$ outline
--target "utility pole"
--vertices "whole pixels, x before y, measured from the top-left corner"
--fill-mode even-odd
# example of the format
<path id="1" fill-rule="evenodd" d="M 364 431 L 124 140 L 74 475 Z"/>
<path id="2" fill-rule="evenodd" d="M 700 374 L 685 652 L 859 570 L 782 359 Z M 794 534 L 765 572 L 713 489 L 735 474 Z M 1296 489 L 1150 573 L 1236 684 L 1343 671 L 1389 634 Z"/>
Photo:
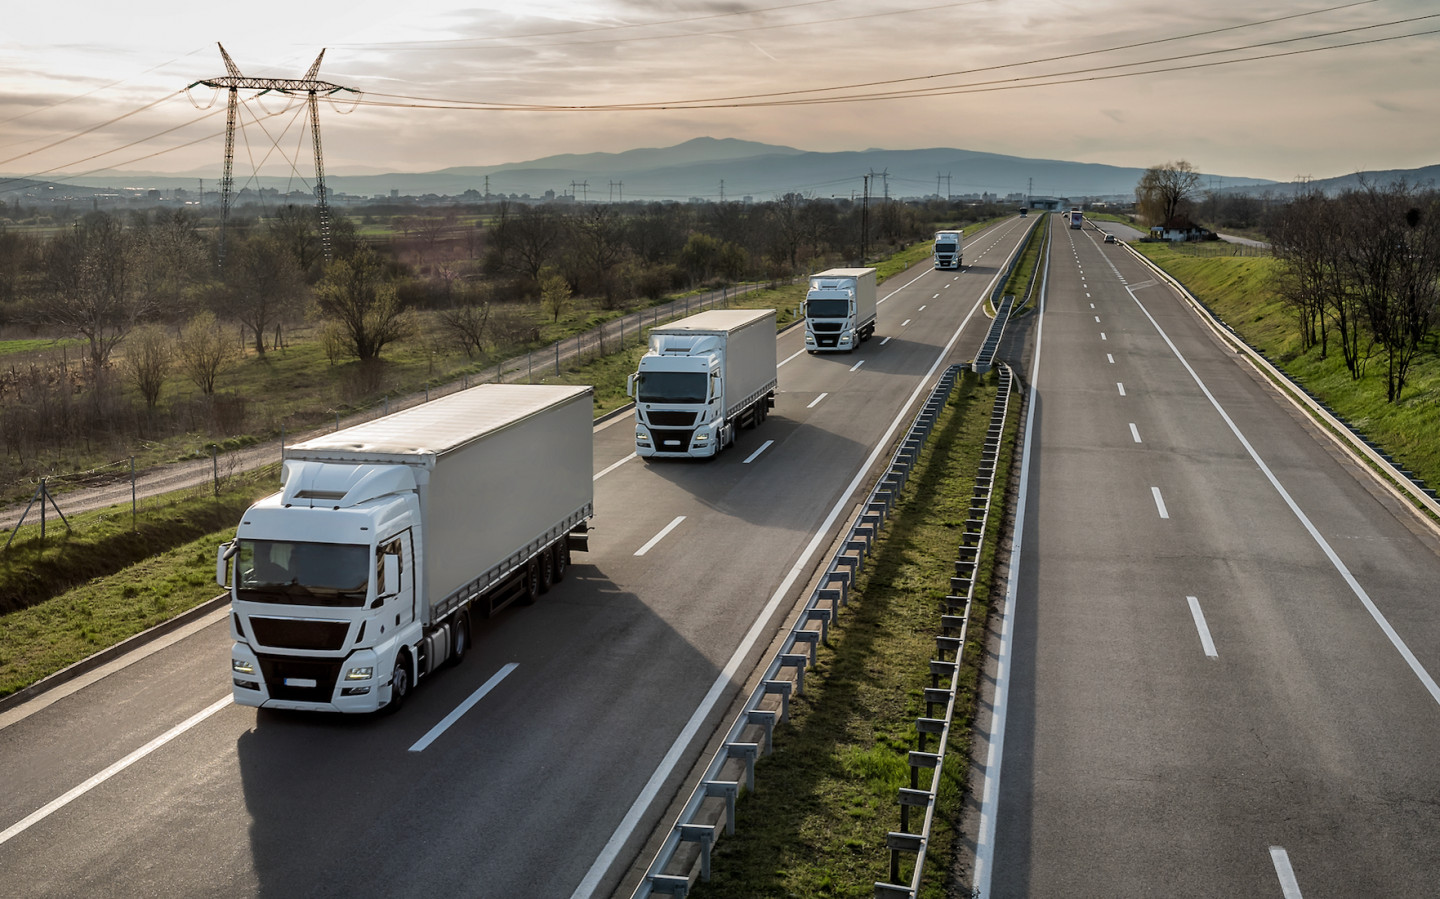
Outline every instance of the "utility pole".
<path id="1" fill-rule="evenodd" d="M 861 253 L 860 263 L 863 267 L 868 251 L 868 207 L 870 179 L 871 175 L 867 174 L 863 178 L 862 212 L 861 223 L 861 239 L 860 243 Z"/>
<path id="2" fill-rule="evenodd" d="M 724 184 L 724 179 L 720 179 L 719 186 L 719 201 L 722 205 L 725 201 Z"/>
<path id="3" fill-rule="evenodd" d="M 327 191 L 324 181 L 323 158 L 318 117 L 318 98 L 321 93 L 330 96 L 342 91 L 360 95 L 358 90 L 316 79 L 324 53 L 323 49 L 305 75 L 299 79 L 250 78 L 242 75 L 222 45 L 218 44 L 228 75 L 194 82 L 187 89 L 200 85 L 228 91 L 225 155 L 221 186 L 221 224 L 219 242 L 219 263 L 223 269 L 226 231 L 233 190 L 233 166 L 235 131 L 238 120 L 238 91 L 242 89 L 306 95 L 311 129 L 316 171 L 315 191 L 323 252 L 327 262 L 332 259 L 330 216 Z"/>
<path id="4" fill-rule="evenodd" d="M 489 199 L 490 195 L 489 174 L 484 177 L 484 197 L 487 201 Z"/>

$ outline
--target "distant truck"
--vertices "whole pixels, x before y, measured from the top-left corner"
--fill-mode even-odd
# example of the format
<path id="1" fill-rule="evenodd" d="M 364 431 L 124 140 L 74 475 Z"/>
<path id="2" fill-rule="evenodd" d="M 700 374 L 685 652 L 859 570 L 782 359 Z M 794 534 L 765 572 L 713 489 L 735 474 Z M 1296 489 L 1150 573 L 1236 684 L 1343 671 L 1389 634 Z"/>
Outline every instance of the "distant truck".
<path id="1" fill-rule="evenodd" d="M 776 316 L 773 309 L 755 310 L 710 310 L 650 331 L 649 347 L 627 385 L 627 393 L 635 398 L 635 451 L 640 457 L 708 458 L 733 443 L 740 427 L 755 427 L 767 417 L 777 390 Z"/>
<path id="2" fill-rule="evenodd" d="M 877 282 L 875 268 L 838 268 L 824 271 L 811 276 L 803 308 L 805 323 L 805 347 L 808 352 L 851 351 L 874 334 L 877 314 Z"/>
<path id="3" fill-rule="evenodd" d="M 279 709 L 360 712 L 399 708 L 413 685 L 446 663 L 457 664 L 469 648 L 472 615 L 487 616 L 513 601 L 531 602 L 564 576 L 572 550 L 586 549 L 587 523 L 593 512 L 593 387 L 498 385 L 480 386 L 289 447 L 285 451 L 281 491 L 257 502 L 245 512 L 234 539 L 220 546 L 216 576 L 231 591 L 232 691 L 236 704 Z"/>
<path id="4" fill-rule="evenodd" d="M 962 264 L 962 233 L 958 231 L 940 231 L 935 233 L 933 249 L 934 268 L 938 270 L 959 269 Z"/>
<path id="5" fill-rule="evenodd" d="M 1070 229 L 1081 229 L 1083 226 L 1083 213 L 1081 209 L 1075 208 L 1070 210 L 1069 215 Z"/>
<path id="6" fill-rule="evenodd" d="M 1023 218 L 1028 216 L 1028 207 L 1023 207 L 1023 206 L 1019 208 L 1019 216 Z"/>

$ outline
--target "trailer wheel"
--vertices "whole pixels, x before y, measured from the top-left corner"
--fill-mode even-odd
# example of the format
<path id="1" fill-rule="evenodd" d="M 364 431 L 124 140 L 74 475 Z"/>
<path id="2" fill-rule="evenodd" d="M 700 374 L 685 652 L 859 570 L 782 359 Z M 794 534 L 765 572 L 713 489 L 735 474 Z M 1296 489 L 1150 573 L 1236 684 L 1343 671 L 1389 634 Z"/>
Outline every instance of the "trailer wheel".
<path id="1" fill-rule="evenodd" d="M 451 667 L 459 666 L 469 648 L 470 641 L 468 612 L 461 612 L 456 617 L 452 625 L 451 638 L 451 653 L 446 663 Z"/>
<path id="2" fill-rule="evenodd" d="M 553 565 L 552 581 L 557 584 L 563 579 L 570 562 L 570 551 L 568 539 L 563 539 L 554 546 L 552 559 Z"/>
<path id="3" fill-rule="evenodd" d="M 554 582 L 554 567 L 553 556 L 554 550 L 552 546 L 541 551 L 538 564 L 539 576 L 538 593 L 543 594 L 548 592 Z"/>
<path id="4" fill-rule="evenodd" d="M 539 576 L 537 558 L 533 556 L 526 564 L 519 602 L 524 605 L 532 605 L 537 601 L 539 594 Z"/>
<path id="5" fill-rule="evenodd" d="M 385 707 L 385 711 L 392 714 L 398 711 L 403 705 L 410 689 L 410 671 L 406 654 L 402 651 L 397 657 L 391 680 L 391 698 Z"/>

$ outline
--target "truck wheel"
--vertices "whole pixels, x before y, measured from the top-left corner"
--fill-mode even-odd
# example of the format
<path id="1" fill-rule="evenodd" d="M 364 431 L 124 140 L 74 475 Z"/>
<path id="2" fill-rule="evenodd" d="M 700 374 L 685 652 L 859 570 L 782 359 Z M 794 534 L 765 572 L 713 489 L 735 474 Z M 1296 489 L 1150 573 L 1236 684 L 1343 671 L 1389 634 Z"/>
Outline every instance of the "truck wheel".
<path id="1" fill-rule="evenodd" d="M 539 572 L 539 593 L 543 594 L 549 591 L 554 582 L 553 553 L 553 547 L 543 550 L 540 555 L 538 564 Z"/>
<path id="2" fill-rule="evenodd" d="M 469 648 L 470 641 L 468 612 L 461 612 L 455 619 L 452 625 L 451 638 L 451 651 L 447 663 L 450 667 L 459 666 Z"/>
<path id="3" fill-rule="evenodd" d="M 562 581 L 570 562 L 570 550 L 567 539 L 562 539 L 552 550 L 553 571 L 552 580 L 556 583 Z"/>
<path id="4" fill-rule="evenodd" d="M 402 707 L 410 689 L 410 671 L 405 654 L 401 652 L 397 657 L 391 680 L 391 697 L 385 708 L 386 713 L 395 713 Z"/>
<path id="5" fill-rule="evenodd" d="M 524 577 L 523 590 L 520 602 L 525 605 L 531 605 L 536 602 L 540 594 L 540 588 L 539 557 L 532 557 L 527 563 Z"/>

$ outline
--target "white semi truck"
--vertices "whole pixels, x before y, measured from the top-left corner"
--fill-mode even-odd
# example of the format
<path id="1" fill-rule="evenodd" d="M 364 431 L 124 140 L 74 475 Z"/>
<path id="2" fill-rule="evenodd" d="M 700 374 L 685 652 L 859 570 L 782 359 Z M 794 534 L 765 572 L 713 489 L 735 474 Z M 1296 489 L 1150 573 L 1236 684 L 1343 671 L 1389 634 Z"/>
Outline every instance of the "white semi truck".
<path id="1" fill-rule="evenodd" d="M 733 443 L 738 428 L 758 426 L 773 406 L 777 383 L 776 318 L 773 309 L 756 310 L 714 310 L 698 313 L 650 332 L 649 347 L 627 384 L 627 392 L 635 398 L 636 452 L 641 457 L 709 458 Z"/>
<path id="2" fill-rule="evenodd" d="M 824 271 L 811 276 L 803 310 L 805 321 L 805 347 L 811 353 L 833 351 L 851 351 L 874 334 L 877 314 L 877 282 L 875 268 L 838 268 Z"/>
<path id="3" fill-rule="evenodd" d="M 938 270 L 958 270 L 962 264 L 962 232 L 950 230 L 936 232 L 934 239 L 933 252 L 934 268 Z"/>
<path id="4" fill-rule="evenodd" d="M 583 551 L 593 510 L 593 388 L 494 384 L 474 388 L 286 448 L 281 490 L 247 509 L 232 541 L 221 545 L 215 575 L 230 590 L 233 698 L 237 704 L 280 709 L 366 712 L 399 707 L 412 686 L 447 663 L 457 664 L 469 648 L 471 616 L 487 616 L 513 601 L 531 602 L 564 575 L 572 549 Z"/>
<path id="5" fill-rule="evenodd" d="M 1083 211 L 1078 208 L 1072 208 L 1069 213 L 1069 227 L 1072 229 L 1082 229 L 1084 220 Z"/>

